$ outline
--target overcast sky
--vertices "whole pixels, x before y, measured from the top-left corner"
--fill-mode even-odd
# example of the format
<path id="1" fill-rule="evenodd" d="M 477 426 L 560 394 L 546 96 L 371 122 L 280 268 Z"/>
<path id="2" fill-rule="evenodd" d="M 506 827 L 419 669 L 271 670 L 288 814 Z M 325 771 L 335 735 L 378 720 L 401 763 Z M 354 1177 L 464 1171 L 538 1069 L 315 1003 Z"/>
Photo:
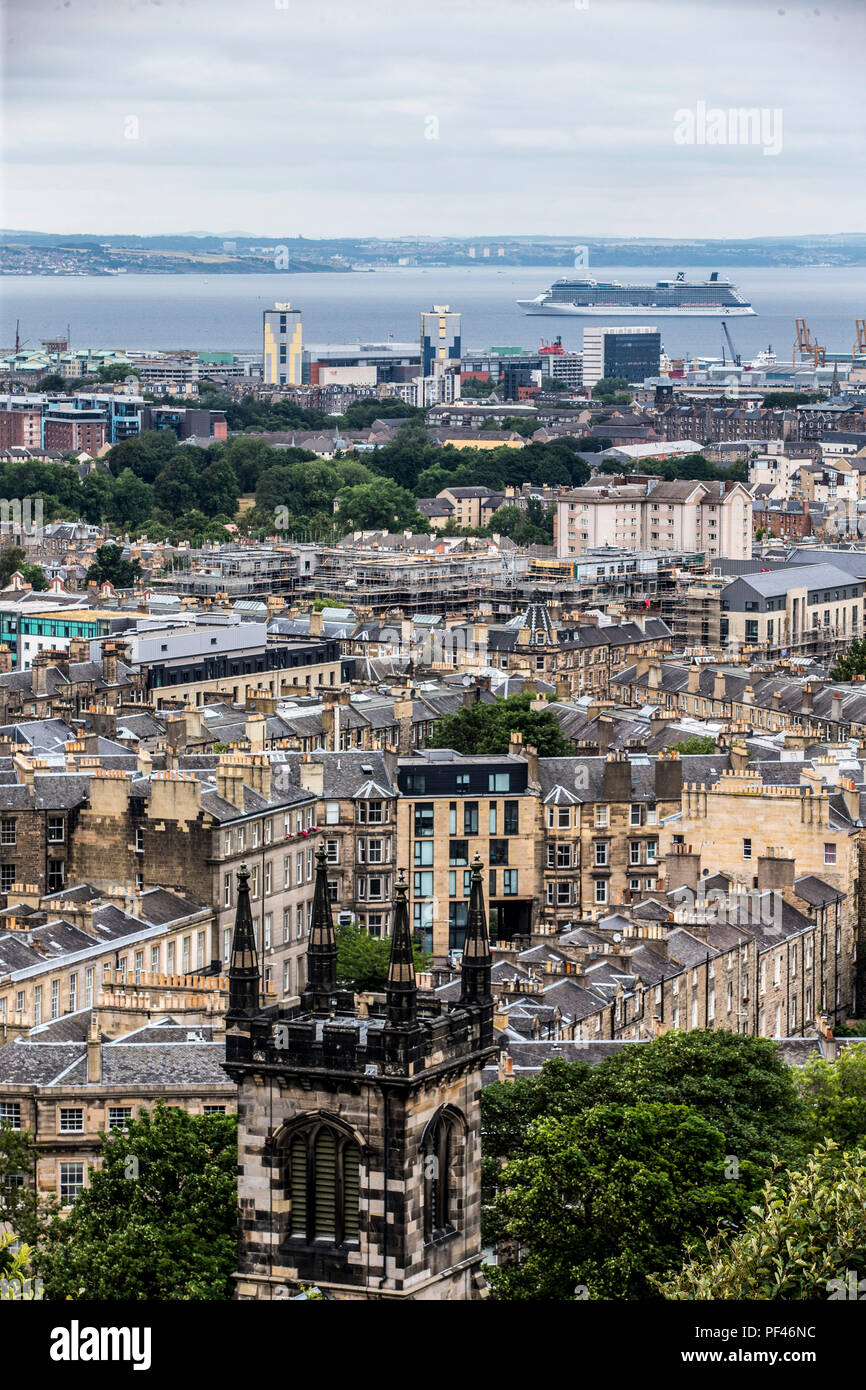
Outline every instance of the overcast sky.
<path id="1" fill-rule="evenodd" d="M 743 236 L 865 230 L 866 168 L 864 157 L 866 0 L 832 0 L 818 5 L 757 0 L 206 0 L 5 0 L 3 97 L 5 138 L 3 227 L 54 231 L 163 233 L 202 230 L 273 235 L 504 234 Z M 711 108 L 766 107 L 767 132 L 777 144 L 781 111 L 781 152 L 767 155 L 761 145 L 678 144 L 676 112 L 697 111 L 699 102 Z"/>

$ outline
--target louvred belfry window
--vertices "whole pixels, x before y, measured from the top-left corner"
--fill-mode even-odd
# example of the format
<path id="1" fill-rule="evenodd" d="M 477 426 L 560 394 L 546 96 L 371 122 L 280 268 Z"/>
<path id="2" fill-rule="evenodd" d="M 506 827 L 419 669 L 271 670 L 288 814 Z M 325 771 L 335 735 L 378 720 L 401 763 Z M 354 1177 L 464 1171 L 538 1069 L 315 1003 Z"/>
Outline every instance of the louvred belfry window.
<path id="1" fill-rule="evenodd" d="M 462 1164 L 464 1136 L 463 1127 L 456 1113 L 445 1110 L 438 1115 L 425 1134 L 422 1146 L 422 1169 L 424 1185 L 424 1235 L 427 1242 L 455 1230 L 458 1215 L 456 1197 L 458 1189 L 459 1169 Z"/>
<path id="2" fill-rule="evenodd" d="M 290 1235 L 310 1241 L 326 1241 L 335 1245 L 358 1240 L 359 1235 L 360 1171 L 360 1146 L 347 1136 L 323 1122 L 294 1134 L 288 1146 L 286 1169 L 286 1184 L 290 1198 Z"/>

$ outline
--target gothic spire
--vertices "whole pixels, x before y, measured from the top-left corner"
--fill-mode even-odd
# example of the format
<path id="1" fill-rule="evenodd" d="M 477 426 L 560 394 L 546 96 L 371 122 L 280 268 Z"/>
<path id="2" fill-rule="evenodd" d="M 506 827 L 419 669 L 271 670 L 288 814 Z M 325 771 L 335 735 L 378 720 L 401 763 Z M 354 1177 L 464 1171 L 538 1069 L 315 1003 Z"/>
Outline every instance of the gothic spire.
<path id="1" fill-rule="evenodd" d="M 312 1008 L 327 1008 L 337 987 L 337 947 L 328 892 L 325 850 L 320 846 L 316 853 L 316 874 L 311 925 L 307 953 L 307 979 L 305 995 L 313 997 Z"/>
<path id="2" fill-rule="evenodd" d="M 472 862 L 471 891 L 467 927 L 462 960 L 461 1003 L 489 1003 L 491 999 L 491 960 L 482 882 L 483 864 L 477 852 Z"/>
<path id="3" fill-rule="evenodd" d="M 249 884 L 249 871 L 243 863 L 237 871 L 237 903 L 229 969 L 229 1013 L 255 1013 L 259 1007 L 259 989 L 260 977 L 254 929 L 250 907 Z"/>
<path id="4" fill-rule="evenodd" d="M 396 903 L 387 982 L 387 1021 L 389 1025 L 413 1024 L 416 1019 L 417 993 L 414 965 L 413 945 L 409 922 L 407 896 L 408 887 L 402 869 L 395 886 Z"/>

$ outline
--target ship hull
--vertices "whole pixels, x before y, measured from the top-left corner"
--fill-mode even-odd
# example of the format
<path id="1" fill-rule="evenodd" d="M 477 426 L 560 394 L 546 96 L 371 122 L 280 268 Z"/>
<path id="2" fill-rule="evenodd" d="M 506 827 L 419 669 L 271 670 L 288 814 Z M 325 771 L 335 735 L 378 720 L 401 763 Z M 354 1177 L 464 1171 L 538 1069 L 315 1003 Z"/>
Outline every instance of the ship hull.
<path id="1" fill-rule="evenodd" d="M 516 301 L 528 316 L 559 316 L 600 317 L 608 319 L 619 318 L 631 320 L 638 318 L 679 317 L 708 318 L 750 316 L 757 312 L 749 305 L 720 306 L 668 307 L 637 306 L 631 307 L 598 305 L 592 306 L 581 306 L 570 304 L 539 304 L 533 301 Z"/>

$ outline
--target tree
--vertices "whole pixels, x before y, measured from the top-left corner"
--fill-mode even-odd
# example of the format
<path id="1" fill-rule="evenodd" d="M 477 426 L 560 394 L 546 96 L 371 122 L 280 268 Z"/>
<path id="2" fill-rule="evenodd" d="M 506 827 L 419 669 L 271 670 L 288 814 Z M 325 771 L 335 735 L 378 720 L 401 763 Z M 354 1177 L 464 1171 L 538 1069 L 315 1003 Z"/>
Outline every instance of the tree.
<path id="1" fill-rule="evenodd" d="M 26 564 L 26 554 L 23 548 L 13 546 L 0 548 L 0 588 L 4 588 L 9 584 L 12 574 L 16 572 L 21 572 Z"/>
<path id="2" fill-rule="evenodd" d="M 548 711 L 533 711 L 530 707 L 534 697 L 528 694 L 518 694 L 494 702 L 476 701 L 441 719 L 437 724 L 427 746 L 438 748 L 450 748 L 464 754 L 502 754 L 508 752 L 510 733 L 516 730 L 522 732 L 524 743 L 535 747 L 541 756 L 566 756 L 574 750 L 562 733 L 557 718 Z"/>
<path id="3" fill-rule="evenodd" d="M 153 507 L 153 489 L 129 469 L 125 469 L 115 480 L 111 501 L 109 515 L 110 519 L 127 528 L 134 529 L 142 524 L 151 514 Z"/>
<path id="4" fill-rule="evenodd" d="M 100 470 L 91 472 L 86 478 L 82 486 L 82 502 L 81 515 L 89 524 L 98 525 L 109 512 L 114 491 L 115 481 L 109 472 Z"/>
<path id="5" fill-rule="evenodd" d="M 634 1104 L 637 1100 L 688 1104 L 721 1129 L 726 1138 L 727 1152 L 741 1164 L 746 1160 L 769 1173 L 775 1157 L 792 1164 L 800 1159 L 806 1150 L 810 1134 L 809 1117 L 795 1085 L 792 1069 L 781 1058 L 773 1040 L 720 1030 L 692 1030 L 685 1032 L 671 1030 L 648 1044 L 624 1049 L 595 1069 L 600 1093 L 607 1100 Z"/>
<path id="6" fill-rule="evenodd" d="M 98 548 L 93 564 L 88 569 L 86 575 L 87 582 L 95 581 L 98 585 L 108 581 L 117 589 L 131 588 L 141 574 L 140 562 L 125 560 L 122 548 L 117 545 L 110 543 Z"/>
<path id="7" fill-rule="evenodd" d="M 498 382 L 491 379 L 461 374 L 461 397 L 483 399 L 489 397 L 497 388 Z"/>
<path id="8" fill-rule="evenodd" d="M 782 390 L 784 391 L 770 391 L 766 393 L 761 402 L 763 408 L 770 409 L 783 409 L 792 408 L 802 404 L 809 404 L 823 399 L 823 393 L 813 393 Z"/>
<path id="9" fill-rule="evenodd" d="M 757 1197 L 760 1182 L 771 1173 L 774 1155 L 796 1164 L 807 1151 L 815 1128 L 788 1066 L 780 1058 L 773 1041 L 720 1030 L 672 1031 L 648 1043 L 626 1047 L 597 1066 L 554 1060 L 547 1062 L 538 1076 L 516 1082 L 491 1084 L 484 1090 L 482 1104 L 486 1158 L 497 1162 L 526 1153 L 526 1136 L 531 1122 L 541 1116 L 570 1116 L 596 1104 L 681 1103 L 690 1106 L 725 1135 L 727 1153 L 742 1167 L 744 1161 L 753 1163 L 758 1174 L 752 1195 Z"/>
<path id="10" fill-rule="evenodd" d="M 39 392 L 53 393 L 66 390 L 67 384 L 66 380 L 59 373 L 49 373 L 37 383 L 36 390 Z"/>
<path id="11" fill-rule="evenodd" d="M 123 382 L 130 376 L 136 376 L 136 370 L 132 363 L 109 363 L 100 365 L 98 369 L 99 380 L 106 383 Z"/>
<path id="12" fill-rule="evenodd" d="M 866 1271 L 866 1150 L 841 1150 L 831 1139 L 808 1158 L 801 1172 L 777 1171 L 765 1186 L 762 1200 L 754 1205 L 743 1229 L 734 1235 L 721 1231 L 694 1249 L 680 1272 L 655 1284 L 666 1299 L 694 1301 L 702 1300 L 789 1301 L 862 1298 Z"/>
<path id="13" fill-rule="evenodd" d="M 377 419 L 400 418 L 425 418 L 423 410 L 395 398 L 380 398 L 357 399 L 349 405 L 340 421 L 341 428 L 356 430 L 367 428 Z"/>
<path id="14" fill-rule="evenodd" d="M 36 1161 L 35 1148 L 31 1133 L 23 1130 L 14 1130 L 4 1122 L 0 1126 L 0 1226 L 6 1226 L 14 1236 L 31 1244 L 37 1239 L 43 1210 L 36 1196 L 32 1181 Z M 9 1269 L 10 1255 L 0 1250 L 0 1278 Z"/>
<path id="15" fill-rule="evenodd" d="M 106 456 L 111 471 L 118 479 L 127 469 L 146 483 L 153 483 L 161 470 L 178 449 L 178 437 L 172 429 L 144 430 L 135 437 L 119 442 L 112 447 Z"/>
<path id="16" fill-rule="evenodd" d="M 602 377 L 592 389 L 592 396 L 597 399 L 615 395 L 622 392 L 628 392 L 630 383 L 624 378 L 618 377 L 610 378 Z"/>
<path id="17" fill-rule="evenodd" d="M 716 740 L 711 736 L 694 736 L 670 746 L 670 751 L 675 751 L 680 754 L 705 755 L 714 753 L 716 749 Z"/>
<path id="18" fill-rule="evenodd" d="M 830 679 L 836 681 L 852 681 L 855 676 L 866 675 L 866 638 L 854 638 L 846 650 L 837 655 L 835 663 L 830 669 Z"/>
<path id="19" fill-rule="evenodd" d="M 634 1105 L 601 1104 L 572 1117 L 537 1119 L 530 1124 L 527 1142 L 528 1154 L 505 1165 L 493 1207 L 494 1234 L 520 1245 L 520 1262 L 501 1264 L 486 1271 L 496 1298 L 570 1302 L 575 1296 L 594 1299 L 640 1299 L 652 1296 L 651 1275 L 664 1273 L 681 1260 L 686 1243 L 708 1225 L 739 1216 L 745 1199 L 742 1187 L 726 1179 L 725 1134 L 687 1105 L 640 1102 Z"/>
<path id="20" fill-rule="evenodd" d="M 21 570 L 22 575 L 26 583 L 30 584 L 33 590 L 38 592 L 47 590 L 49 586 L 48 580 L 41 566 L 37 564 L 25 564 Z"/>
<path id="21" fill-rule="evenodd" d="M 239 496 L 238 480 L 234 468 L 225 458 L 218 458 L 203 469 L 199 475 L 197 489 L 199 508 L 211 517 L 223 514 L 230 518 L 237 512 Z"/>
<path id="22" fill-rule="evenodd" d="M 504 534 L 514 540 L 515 544 L 524 545 L 550 545 L 553 539 L 553 511 L 545 507 L 537 497 L 530 497 L 525 511 L 513 505 L 504 505 L 494 512 L 485 531 L 489 534 L 494 533 Z"/>
<path id="23" fill-rule="evenodd" d="M 125 1132 L 115 1131 L 102 1137 L 102 1167 L 90 1171 L 90 1186 L 80 1192 L 67 1216 L 54 1218 L 34 1259 L 49 1299 L 75 1298 L 83 1288 L 88 1298 L 100 1301 L 226 1299 L 231 1295 L 230 1277 L 236 1262 L 236 1193 L 237 1147 L 235 1117 L 221 1114 L 192 1115 L 179 1107 L 157 1102 L 152 1113 L 142 1111 Z"/>
<path id="24" fill-rule="evenodd" d="M 837 1060 L 830 1062 L 818 1056 L 811 1057 L 804 1068 L 796 1073 L 797 1088 L 814 1122 L 816 1139 L 832 1139 L 843 1147 L 866 1146 L 866 1045 L 853 1045 L 843 1049 Z"/>
<path id="25" fill-rule="evenodd" d="M 166 464 L 159 473 L 154 485 L 154 497 L 160 510 L 170 517 L 175 517 L 197 506 L 199 494 L 199 470 L 191 457 L 185 452 L 178 451 Z"/>
<path id="26" fill-rule="evenodd" d="M 391 481 L 385 479 L 341 488 L 337 495 L 338 506 L 337 525 L 349 530 L 382 529 L 389 531 L 410 529 L 415 533 L 429 531 L 429 523 L 418 513 L 415 498 L 411 492 Z"/>
<path id="27" fill-rule="evenodd" d="M 17 1243 L 14 1236 L 8 1233 L 0 1235 L 0 1301 L 11 1301 L 16 1300 L 31 1301 L 39 1296 L 30 1281 L 32 1251 L 29 1245 Z"/>
<path id="28" fill-rule="evenodd" d="M 381 991 L 386 985 L 391 946 L 390 939 L 371 936 L 355 924 L 338 924 L 336 928 L 337 950 L 337 977 L 341 987 L 359 992 L 366 990 Z M 413 950 L 416 971 L 425 970 L 430 960 L 414 945 Z"/>

